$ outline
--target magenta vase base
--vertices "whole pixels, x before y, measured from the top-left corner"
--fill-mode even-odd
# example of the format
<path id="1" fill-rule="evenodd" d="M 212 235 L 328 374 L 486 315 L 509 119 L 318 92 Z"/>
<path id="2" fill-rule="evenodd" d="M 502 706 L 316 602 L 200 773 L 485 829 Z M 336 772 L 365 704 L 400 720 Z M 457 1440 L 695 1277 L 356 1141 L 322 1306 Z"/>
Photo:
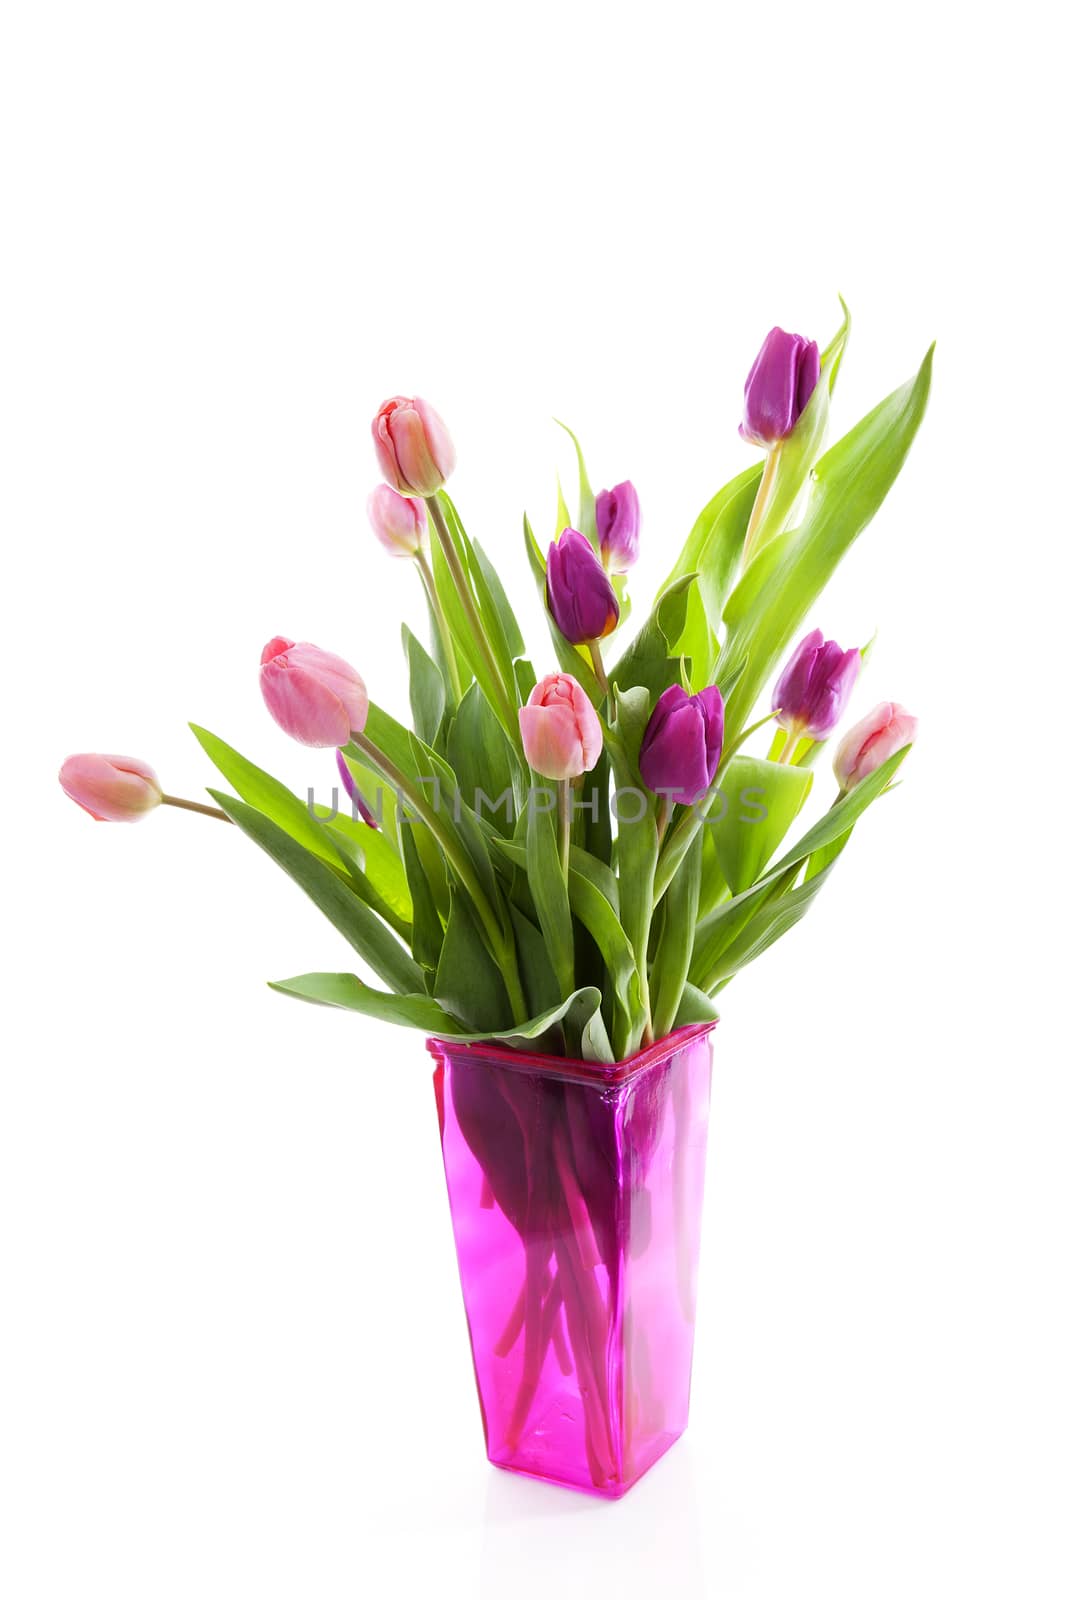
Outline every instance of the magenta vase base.
<path id="1" fill-rule="evenodd" d="M 493 1467 L 511 1474 L 599 1498 L 618 1500 L 625 1496 L 662 1458 L 682 1435 L 683 1430 L 665 1436 L 652 1447 L 646 1460 L 634 1473 L 623 1480 L 598 1486 L 590 1482 L 566 1477 L 528 1465 L 520 1465 L 516 1461 L 496 1458 L 490 1454 L 487 1458 Z"/>
<path id="2" fill-rule="evenodd" d="M 623 1496 L 685 1431 L 688 1418 L 712 1052 L 710 1023 L 683 1028 L 622 1063 L 607 1065 L 431 1039 L 445 1173 L 488 1459 L 504 1470 L 612 1499 Z"/>

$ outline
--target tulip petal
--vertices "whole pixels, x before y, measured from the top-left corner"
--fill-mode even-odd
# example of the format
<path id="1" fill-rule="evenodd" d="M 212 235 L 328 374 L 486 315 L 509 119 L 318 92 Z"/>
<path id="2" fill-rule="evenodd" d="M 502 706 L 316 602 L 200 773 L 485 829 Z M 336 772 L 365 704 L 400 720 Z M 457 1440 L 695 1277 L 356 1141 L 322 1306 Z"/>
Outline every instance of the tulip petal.
<path id="1" fill-rule="evenodd" d="M 273 717 L 287 734 L 302 744 L 320 748 L 340 747 L 349 741 L 351 726 L 348 713 L 340 697 L 324 683 L 300 667 L 272 662 L 261 668 L 261 686 L 264 699 Z"/>

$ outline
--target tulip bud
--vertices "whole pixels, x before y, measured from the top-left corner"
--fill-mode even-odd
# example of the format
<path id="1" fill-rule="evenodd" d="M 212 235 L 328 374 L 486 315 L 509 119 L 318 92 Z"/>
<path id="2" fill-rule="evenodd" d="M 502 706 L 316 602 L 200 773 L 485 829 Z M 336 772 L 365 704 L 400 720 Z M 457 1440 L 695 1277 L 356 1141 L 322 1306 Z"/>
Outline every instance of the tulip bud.
<path id="1" fill-rule="evenodd" d="M 588 696 L 575 679 L 567 673 L 555 673 L 547 676 L 534 686 L 526 705 L 518 713 L 524 750 L 531 769 L 544 777 L 558 781 L 574 778 L 596 766 L 603 747 L 603 732 L 599 718 Z"/>
<path id="2" fill-rule="evenodd" d="M 820 630 L 815 629 L 802 640 L 790 658 L 776 686 L 772 700 L 779 724 L 795 737 L 824 740 L 837 723 L 849 698 L 861 665 L 861 656 L 858 649 L 843 650 L 834 640 L 825 640 Z"/>
<path id="3" fill-rule="evenodd" d="M 297 643 L 280 636 L 270 640 L 261 654 L 260 687 L 269 712 L 287 734 L 305 745 L 323 748 L 344 746 L 353 734 L 363 732 L 368 717 L 368 696 L 362 677 L 344 660 L 309 643 Z"/>
<path id="4" fill-rule="evenodd" d="M 722 752 L 724 719 L 723 699 L 718 688 L 711 686 L 689 697 L 680 685 L 670 685 L 660 697 L 647 724 L 639 756 L 640 773 L 646 787 L 689 806 L 705 795 L 713 782 Z"/>
<path id="5" fill-rule="evenodd" d="M 817 343 L 774 327 L 767 336 L 749 373 L 745 386 L 743 419 L 738 432 L 750 442 L 769 448 L 788 436 L 792 431 L 814 392 L 820 373 L 820 359 Z"/>
<path id="6" fill-rule="evenodd" d="M 136 822 L 162 802 L 162 788 L 151 766 L 135 758 L 95 754 L 75 754 L 65 761 L 60 771 L 59 780 L 64 792 L 96 820 L 116 822 Z"/>
<path id="7" fill-rule="evenodd" d="M 905 746 L 914 742 L 918 721 L 897 703 L 885 702 L 878 705 L 843 737 L 835 755 L 833 767 L 842 791 L 849 791 Z"/>
<path id="8" fill-rule="evenodd" d="M 415 557 L 424 546 L 427 530 L 427 511 L 423 500 L 400 494 L 386 483 L 377 486 L 368 498 L 367 513 L 372 529 L 379 541 L 392 557 Z"/>
<path id="9" fill-rule="evenodd" d="M 455 450 L 446 426 L 435 410 L 426 401 L 416 398 L 395 397 L 381 404 L 372 425 L 372 433 L 382 475 L 394 490 L 405 496 L 431 497 L 442 487 L 455 467 Z"/>
<path id="10" fill-rule="evenodd" d="M 611 489 L 602 491 L 596 496 L 596 520 L 601 559 L 604 567 L 609 574 L 624 573 L 630 570 L 637 562 L 640 530 L 640 508 L 636 491 L 632 483 L 627 480 Z"/>
<path id="11" fill-rule="evenodd" d="M 612 632 L 619 621 L 619 604 L 609 578 L 589 543 L 577 530 L 564 529 L 558 540 L 549 546 L 547 558 L 547 588 L 549 609 L 562 634 L 571 644 L 581 644 L 599 640 Z"/>

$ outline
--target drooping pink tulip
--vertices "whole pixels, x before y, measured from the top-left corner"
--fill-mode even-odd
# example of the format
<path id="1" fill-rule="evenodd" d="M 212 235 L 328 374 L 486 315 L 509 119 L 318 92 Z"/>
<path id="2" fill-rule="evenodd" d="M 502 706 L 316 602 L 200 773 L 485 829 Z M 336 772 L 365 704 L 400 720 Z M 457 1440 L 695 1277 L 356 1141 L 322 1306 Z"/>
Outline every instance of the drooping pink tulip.
<path id="1" fill-rule="evenodd" d="M 69 756 L 59 772 L 59 781 L 65 793 L 97 821 L 134 822 L 140 820 L 162 802 L 162 788 L 153 768 L 137 758 L 90 753 Z"/>
<path id="2" fill-rule="evenodd" d="M 372 425 L 372 433 L 380 467 L 384 478 L 397 492 L 406 496 L 430 497 L 442 488 L 455 467 L 455 449 L 445 424 L 432 406 L 422 399 L 398 396 L 385 401 L 379 408 Z"/>
<path id="3" fill-rule="evenodd" d="M 914 743 L 918 720 L 897 703 L 883 702 L 877 706 L 842 738 L 834 758 L 833 769 L 842 790 L 849 791 L 905 746 Z"/>
<path id="4" fill-rule="evenodd" d="M 322 748 L 345 746 L 353 734 L 362 732 L 368 719 L 368 695 L 361 675 L 341 658 L 310 643 L 297 643 L 278 635 L 265 646 L 261 656 L 260 687 L 268 710 L 285 732 L 302 744 Z"/>
<path id="5" fill-rule="evenodd" d="M 426 507 L 422 499 L 401 494 L 384 482 L 377 486 L 368 497 L 367 512 L 372 529 L 379 541 L 392 557 L 415 557 L 424 546 L 428 522 Z"/>
<path id="6" fill-rule="evenodd" d="M 603 732 L 598 715 L 586 693 L 571 675 L 561 672 L 548 675 L 535 685 L 526 705 L 519 710 L 520 729 L 525 753 L 531 769 L 542 776 L 558 781 L 569 779 L 591 770 L 596 765 L 603 747 Z"/>

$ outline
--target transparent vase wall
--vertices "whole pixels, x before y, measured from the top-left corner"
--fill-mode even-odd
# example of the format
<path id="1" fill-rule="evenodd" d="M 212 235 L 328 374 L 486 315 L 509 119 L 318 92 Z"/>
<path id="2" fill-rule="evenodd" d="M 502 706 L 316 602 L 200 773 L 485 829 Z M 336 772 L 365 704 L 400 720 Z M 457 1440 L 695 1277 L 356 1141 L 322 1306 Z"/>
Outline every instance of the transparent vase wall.
<path id="1" fill-rule="evenodd" d="M 712 1051 L 710 1024 L 685 1029 L 612 1067 L 431 1039 L 445 1170 L 488 1456 L 497 1466 L 614 1498 L 626 1491 L 685 1429 L 688 1414 Z"/>

